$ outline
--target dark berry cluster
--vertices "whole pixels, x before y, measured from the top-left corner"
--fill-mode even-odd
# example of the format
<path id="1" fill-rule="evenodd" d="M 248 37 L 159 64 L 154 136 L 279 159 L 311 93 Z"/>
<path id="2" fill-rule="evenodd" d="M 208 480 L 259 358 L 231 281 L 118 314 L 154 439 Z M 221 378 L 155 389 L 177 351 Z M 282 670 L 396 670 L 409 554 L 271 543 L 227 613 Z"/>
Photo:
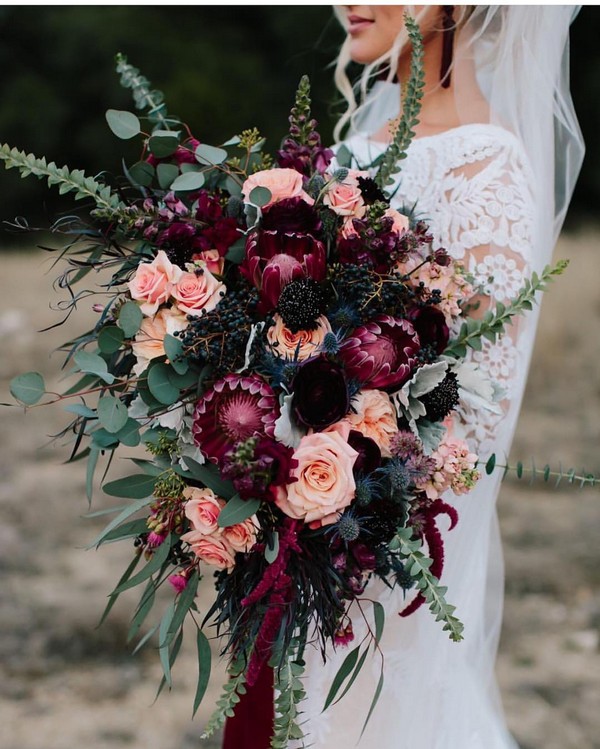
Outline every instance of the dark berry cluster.
<path id="1" fill-rule="evenodd" d="M 333 267 L 331 279 L 335 286 L 338 299 L 338 305 L 342 309 L 349 306 L 356 310 L 362 322 L 366 322 L 381 314 L 387 314 L 402 318 L 413 293 L 409 288 L 390 276 L 383 276 L 376 273 L 368 266 L 362 266 L 354 264 L 341 264 Z"/>
<path id="2" fill-rule="evenodd" d="M 188 327 L 178 334 L 182 342 L 185 356 L 202 365 L 208 364 L 212 366 L 214 378 L 218 378 L 243 366 L 248 338 L 259 299 L 257 290 L 244 283 L 237 289 L 229 289 L 216 308 L 199 316 L 188 316 Z"/>
<path id="3" fill-rule="evenodd" d="M 453 372 L 448 372 L 442 382 L 430 392 L 422 396 L 421 400 L 427 411 L 427 418 L 432 421 L 441 421 L 459 404 L 459 393 L 457 375 Z"/>

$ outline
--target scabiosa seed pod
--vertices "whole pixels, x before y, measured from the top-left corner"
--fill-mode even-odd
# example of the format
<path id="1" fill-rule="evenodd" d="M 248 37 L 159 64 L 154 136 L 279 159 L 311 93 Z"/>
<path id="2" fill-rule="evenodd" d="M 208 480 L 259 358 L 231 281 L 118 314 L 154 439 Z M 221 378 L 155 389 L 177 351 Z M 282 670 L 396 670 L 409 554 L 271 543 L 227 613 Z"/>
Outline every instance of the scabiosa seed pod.
<path id="1" fill-rule="evenodd" d="M 325 296 L 321 285 L 309 277 L 289 282 L 283 289 L 279 298 L 278 310 L 286 326 L 290 329 L 292 333 L 296 333 L 300 330 L 314 330 L 317 326 L 317 320 L 321 316 L 325 306 Z"/>

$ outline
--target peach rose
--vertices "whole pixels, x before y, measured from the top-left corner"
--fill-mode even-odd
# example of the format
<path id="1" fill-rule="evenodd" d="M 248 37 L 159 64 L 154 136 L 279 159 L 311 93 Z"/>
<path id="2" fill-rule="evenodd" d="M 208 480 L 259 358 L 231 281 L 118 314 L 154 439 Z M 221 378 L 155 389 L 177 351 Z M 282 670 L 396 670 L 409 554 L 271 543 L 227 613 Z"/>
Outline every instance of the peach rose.
<path id="1" fill-rule="evenodd" d="M 301 174 L 294 169 L 286 168 L 275 168 L 257 172 L 246 179 L 242 187 L 242 191 L 245 202 L 250 202 L 250 194 L 255 187 L 266 187 L 271 192 L 271 200 L 263 208 L 267 207 L 279 201 L 290 198 L 300 197 L 311 206 L 315 201 L 303 190 L 303 179 Z"/>
<path id="2" fill-rule="evenodd" d="M 195 272 L 186 272 L 182 273 L 177 283 L 172 290 L 172 296 L 176 301 L 176 305 L 180 311 L 186 314 L 196 316 L 201 314 L 202 310 L 211 311 L 217 306 L 222 296 L 226 291 L 225 285 L 216 279 L 209 270 L 199 269 Z"/>
<path id="3" fill-rule="evenodd" d="M 141 263 L 137 268 L 134 276 L 128 284 L 129 291 L 133 299 L 142 302 L 140 306 L 142 313 L 147 316 L 151 316 L 155 314 L 159 306 L 168 300 L 173 287 L 178 280 L 182 272 L 180 268 L 170 262 L 165 252 L 161 249 L 151 263 Z"/>
<path id="4" fill-rule="evenodd" d="M 258 523 L 256 516 L 253 516 L 245 521 L 225 528 L 223 530 L 223 538 L 232 549 L 236 552 L 249 552 L 256 542 L 256 538 Z"/>
<path id="5" fill-rule="evenodd" d="M 336 181 L 330 184 L 324 197 L 324 203 L 332 209 L 337 215 L 346 217 L 361 218 L 365 215 L 366 208 L 358 182 L 358 176 L 366 176 L 366 173 L 353 170 L 349 170 L 346 178 L 342 181 Z"/>
<path id="6" fill-rule="evenodd" d="M 224 500 L 216 496 L 212 490 L 208 488 L 187 487 L 183 492 L 183 496 L 187 501 L 184 507 L 185 514 L 191 523 L 193 528 L 193 532 L 197 532 L 207 535 L 213 534 L 221 530 L 217 527 L 217 521 L 221 510 L 226 504 Z"/>
<path id="7" fill-rule="evenodd" d="M 192 256 L 192 260 L 200 262 L 204 268 L 205 268 L 213 274 L 222 275 L 224 270 L 225 260 L 215 248 L 211 250 L 208 250 L 197 253 Z"/>
<path id="8" fill-rule="evenodd" d="M 313 330 L 301 330 L 293 334 L 285 325 L 280 315 L 274 314 L 275 324 L 267 330 L 267 340 L 281 358 L 293 359 L 297 356 L 298 361 L 302 361 L 316 354 L 326 334 L 332 330 L 329 322 L 325 316 L 321 316 L 316 320 L 318 327 Z"/>
<path id="9" fill-rule="evenodd" d="M 390 447 L 393 436 L 398 432 L 398 428 L 395 410 L 388 393 L 374 389 L 360 391 L 352 400 L 352 407 L 357 411 L 348 414 L 344 420 L 348 422 L 352 428 L 360 432 L 366 437 L 371 438 L 379 447 L 383 457 L 392 457 Z"/>
<path id="10" fill-rule="evenodd" d="M 313 527 L 331 524 L 337 521 L 343 509 L 349 505 L 355 494 L 355 484 L 352 470 L 358 454 L 338 432 L 320 432 L 303 437 L 293 456 L 298 465 L 291 472 L 291 477 L 296 480 L 284 487 L 276 487 L 276 503 L 283 512 L 293 518 L 302 519 Z"/>
<path id="11" fill-rule="evenodd" d="M 132 344 L 132 350 L 138 361 L 134 368 L 137 375 L 143 372 L 150 360 L 165 355 L 164 344 L 165 335 L 183 330 L 188 325 L 185 317 L 172 308 L 163 308 L 158 311 L 154 317 L 148 317 L 144 318 Z"/>
<path id="12" fill-rule="evenodd" d="M 182 540 L 190 544 L 192 550 L 197 557 L 208 564 L 217 568 L 230 570 L 235 566 L 234 552 L 222 537 L 218 536 L 208 536 L 198 531 L 192 531 L 180 536 Z"/>
<path id="13" fill-rule="evenodd" d="M 396 210 L 392 208 L 388 208 L 383 216 L 393 219 L 392 231 L 402 234 L 409 229 L 409 221 L 408 217 Z"/>

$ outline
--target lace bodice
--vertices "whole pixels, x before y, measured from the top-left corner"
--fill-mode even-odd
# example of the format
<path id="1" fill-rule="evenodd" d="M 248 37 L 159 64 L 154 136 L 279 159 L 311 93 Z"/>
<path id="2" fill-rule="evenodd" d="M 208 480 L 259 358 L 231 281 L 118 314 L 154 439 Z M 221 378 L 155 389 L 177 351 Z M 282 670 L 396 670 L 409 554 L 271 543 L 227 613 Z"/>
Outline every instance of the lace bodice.
<path id="1" fill-rule="evenodd" d="M 434 239 L 434 248 L 443 247 L 456 259 L 461 260 L 482 292 L 479 315 L 499 302 L 505 303 L 517 294 L 530 270 L 532 261 L 533 201 L 528 163 L 518 139 L 505 129 L 490 124 L 468 124 L 436 135 L 413 140 L 396 181 L 393 202 L 396 207 L 412 209 L 430 225 Z M 480 351 L 470 351 L 468 357 L 504 391 L 502 408 L 492 411 L 466 405 L 459 415 L 464 435 L 483 456 L 497 446 L 499 424 L 524 382 L 527 359 L 521 360 L 517 340 L 522 324 L 520 320 L 496 343 L 484 340 Z M 353 156 L 353 167 L 368 170 L 370 165 L 385 149 L 385 145 L 356 134 L 344 143 Z"/>

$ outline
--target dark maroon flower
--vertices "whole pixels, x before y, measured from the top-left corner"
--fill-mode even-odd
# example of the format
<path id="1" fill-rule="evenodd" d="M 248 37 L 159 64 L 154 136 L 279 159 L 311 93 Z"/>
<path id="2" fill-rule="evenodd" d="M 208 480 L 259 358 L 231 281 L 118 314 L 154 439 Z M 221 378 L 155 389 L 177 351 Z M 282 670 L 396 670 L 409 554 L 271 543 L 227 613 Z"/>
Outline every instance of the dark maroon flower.
<path id="1" fill-rule="evenodd" d="M 236 219 L 225 216 L 218 194 L 213 195 L 204 190 L 197 192 L 197 203 L 195 219 L 203 223 L 198 232 L 199 251 L 217 249 L 222 257 L 230 247 L 242 236 Z"/>
<path id="2" fill-rule="evenodd" d="M 324 280 L 326 273 L 326 251 L 323 243 L 315 239 L 311 235 L 272 231 L 255 231 L 247 238 L 245 259 L 240 266 L 240 271 L 245 278 L 258 288 L 261 294 L 262 311 L 268 311 L 276 308 L 282 289 L 291 281 L 302 278 L 311 278 L 317 281 Z"/>
<path id="3" fill-rule="evenodd" d="M 418 335 L 422 347 L 430 345 L 439 356 L 446 349 L 449 339 L 449 329 L 446 323 L 444 315 L 439 308 L 432 305 L 426 306 L 414 309 L 409 313 L 408 317 Z"/>
<path id="4" fill-rule="evenodd" d="M 345 364 L 348 376 L 357 380 L 365 387 L 390 391 L 398 389 L 409 379 L 418 362 L 416 357 L 420 349 L 419 337 L 409 321 L 388 316 L 380 316 L 356 329 L 340 348 L 340 355 Z"/>
<path id="5" fill-rule="evenodd" d="M 354 560 L 361 571 L 371 571 L 375 569 L 376 565 L 376 559 L 374 553 L 363 542 L 354 542 L 349 547 L 350 552 Z"/>
<path id="6" fill-rule="evenodd" d="M 289 475 L 290 471 L 297 463 L 293 458 L 293 450 L 274 440 L 264 437 L 259 439 L 253 438 L 239 444 L 225 455 L 221 468 L 221 475 L 232 482 L 237 491 L 243 499 L 258 497 L 275 500 L 270 488 L 290 483 Z"/>
<path id="7" fill-rule="evenodd" d="M 322 223 L 316 210 L 301 197 L 283 199 L 274 203 L 264 210 L 260 226 L 264 230 L 308 234 L 314 235 L 319 233 L 322 227 Z"/>
<path id="8" fill-rule="evenodd" d="M 316 132 L 312 132 L 310 142 L 306 145 L 300 145 L 293 137 L 288 137 L 282 145 L 282 149 L 277 154 L 277 158 L 278 166 L 282 168 L 292 168 L 304 175 L 306 178 L 310 177 L 313 171 L 323 175 L 326 172 L 334 155 L 332 149 L 322 147 L 320 138 Z"/>
<path id="9" fill-rule="evenodd" d="M 367 221 L 360 219 L 353 219 L 352 223 L 353 233 L 341 237 L 338 243 L 339 258 L 342 263 L 350 263 L 358 265 L 370 265 L 377 273 L 387 273 L 395 264 L 403 249 L 403 237 L 393 230 L 393 219 L 389 217 L 383 217 L 379 220 L 377 229 L 370 226 Z"/>
<path id="10" fill-rule="evenodd" d="M 348 444 L 359 453 L 352 468 L 355 473 L 369 474 L 380 467 L 382 458 L 380 449 L 373 439 L 365 436 L 360 432 L 356 430 L 350 430 L 348 438 Z"/>
<path id="11" fill-rule="evenodd" d="M 195 151 L 200 143 L 197 139 L 190 137 L 180 145 L 177 148 L 173 154 L 164 158 L 159 158 L 150 153 L 146 161 L 153 166 L 155 166 L 166 161 L 173 162 L 179 165 L 186 163 L 196 164 Z"/>
<path id="12" fill-rule="evenodd" d="M 308 360 L 299 367 L 292 382 L 293 397 L 292 402 L 292 409 L 296 419 L 301 425 L 320 431 L 340 420 L 347 414 L 350 407 L 350 396 L 348 390 L 345 373 L 339 365 L 330 361 L 323 355 L 313 359 Z"/>
<path id="13" fill-rule="evenodd" d="M 266 381 L 254 374 L 246 376 L 231 374 L 215 383 L 212 388 L 199 400 L 195 408 L 192 431 L 196 444 L 209 459 L 216 463 L 221 463 L 224 457 L 236 444 L 254 436 L 274 436 L 275 422 L 279 416 L 279 408 L 277 399 L 273 391 Z"/>

